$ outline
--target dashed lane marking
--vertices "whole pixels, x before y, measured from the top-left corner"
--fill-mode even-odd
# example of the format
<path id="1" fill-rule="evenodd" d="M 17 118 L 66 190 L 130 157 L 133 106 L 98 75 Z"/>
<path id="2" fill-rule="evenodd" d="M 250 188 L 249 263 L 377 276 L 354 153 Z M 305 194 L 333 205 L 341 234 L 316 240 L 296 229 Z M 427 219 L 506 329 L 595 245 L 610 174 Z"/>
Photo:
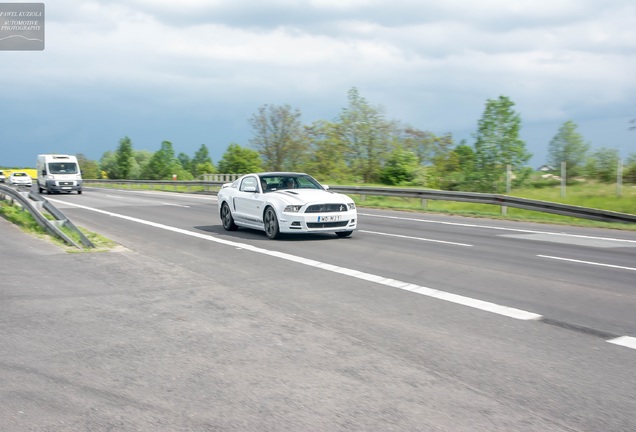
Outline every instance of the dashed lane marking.
<path id="1" fill-rule="evenodd" d="M 555 260 L 570 262 L 580 264 L 581 264 L 606 267 L 631 271 L 636 271 L 636 268 L 602 263 L 593 262 L 580 260 L 567 258 L 551 256 L 543 255 L 537 255 L 537 257 Z"/>

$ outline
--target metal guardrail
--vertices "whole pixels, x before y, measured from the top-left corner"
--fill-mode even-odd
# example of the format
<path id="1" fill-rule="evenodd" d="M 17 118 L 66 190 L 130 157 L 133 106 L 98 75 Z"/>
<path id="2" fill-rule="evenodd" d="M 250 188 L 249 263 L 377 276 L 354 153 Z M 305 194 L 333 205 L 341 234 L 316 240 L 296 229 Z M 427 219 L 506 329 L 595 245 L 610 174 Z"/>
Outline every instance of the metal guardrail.
<path id="1" fill-rule="evenodd" d="M 385 196 L 421 199 L 425 208 L 425 200 L 439 200 L 496 205 L 501 206 L 503 214 L 508 207 L 535 211 L 598 221 L 620 223 L 636 223 L 636 215 L 557 203 L 495 194 L 404 188 L 389 188 L 358 186 L 330 186 L 330 190 L 346 194 L 361 196 L 362 201 L 368 196 Z M 158 181 L 136 180 L 84 180 L 84 184 L 96 184 L 103 183 L 119 185 L 130 187 L 144 185 L 154 188 L 159 187 L 177 190 L 180 186 L 188 188 L 195 188 L 210 193 L 215 193 L 223 184 L 232 180 L 222 181 L 190 181 L 168 180 Z"/>
<path id="2" fill-rule="evenodd" d="M 40 195 L 33 192 L 19 191 L 5 185 L 0 185 L 0 198 L 5 199 L 7 195 L 14 201 L 16 201 L 25 209 L 30 212 L 38 224 L 50 234 L 61 239 L 66 243 L 80 249 L 84 249 L 80 245 L 64 233 L 59 227 L 67 227 L 77 234 L 82 244 L 86 247 L 93 248 L 94 244 L 67 218 L 63 214 L 60 210 Z M 42 213 L 41 209 L 45 210 L 56 220 L 50 220 Z"/>
<path id="3" fill-rule="evenodd" d="M 557 203 L 545 201 L 535 200 L 496 194 L 431 190 L 426 190 L 391 188 L 353 187 L 334 186 L 329 189 L 346 194 L 358 194 L 363 197 L 367 195 L 399 197 L 439 200 L 485 204 L 498 205 L 503 209 L 510 207 L 579 218 L 607 222 L 636 223 L 636 215 Z"/>

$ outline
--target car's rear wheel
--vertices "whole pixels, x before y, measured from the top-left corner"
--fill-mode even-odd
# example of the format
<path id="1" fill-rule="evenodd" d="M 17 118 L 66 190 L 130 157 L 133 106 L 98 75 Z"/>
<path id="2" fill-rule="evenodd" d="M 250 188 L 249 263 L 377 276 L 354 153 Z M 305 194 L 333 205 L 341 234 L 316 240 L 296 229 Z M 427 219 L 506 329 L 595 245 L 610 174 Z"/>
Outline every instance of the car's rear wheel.
<path id="1" fill-rule="evenodd" d="M 227 203 L 223 203 L 221 209 L 221 217 L 223 226 L 225 230 L 229 231 L 233 231 L 237 230 L 238 226 L 234 222 L 230 209 Z"/>
<path id="2" fill-rule="evenodd" d="M 341 238 L 347 237 L 351 236 L 351 235 L 353 231 L 338 231 L 340 232 L 336 232 L 336 235 Z"/>
<path id="3" fill-rule="evenodd" d="M 279 237 L 280 231 L 277 219 L 276 213 L 272 207 L 268 207 L 265 212 L 264 219 L 264 228 L 266 235 L 270 239 L 275 239 Z"/>

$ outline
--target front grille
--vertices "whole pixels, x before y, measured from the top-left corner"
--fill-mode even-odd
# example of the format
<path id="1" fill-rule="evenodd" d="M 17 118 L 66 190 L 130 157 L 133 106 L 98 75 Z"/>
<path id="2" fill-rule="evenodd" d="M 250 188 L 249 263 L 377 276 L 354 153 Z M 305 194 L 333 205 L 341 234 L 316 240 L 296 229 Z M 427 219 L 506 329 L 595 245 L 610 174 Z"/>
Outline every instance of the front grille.
<path id="1" fill-rule="evenodd" d="M 308 228 L 329 228 L 346 227 L 349 223 L 349 221 L 338 221 L 336 222 L 325 222 L 311 223 L 307 223 Z"/>
<path id="2" fill-rule="evenodd" d="M 319 213 L 340 212 L 344 212 L 348 210 L 348 206 L 345 204 L 318 204 L 314 205 L 309 205 L 304 213 Z"/>
<path id="3" fill-rule="evenodd" d="M 73 182 L 68 182 L 68 181 L 66 182 L 59 182 L 59 186 L 72 186 L 73 184 Z"/>

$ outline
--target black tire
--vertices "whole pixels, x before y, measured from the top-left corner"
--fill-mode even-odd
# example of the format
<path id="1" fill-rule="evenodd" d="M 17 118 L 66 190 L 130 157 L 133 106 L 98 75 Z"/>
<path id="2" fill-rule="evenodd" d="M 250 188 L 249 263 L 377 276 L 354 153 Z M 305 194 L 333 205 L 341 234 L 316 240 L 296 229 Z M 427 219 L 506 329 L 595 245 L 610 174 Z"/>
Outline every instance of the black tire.
<path id="1" fill-rule="evenodd" d="M 351 233 L 352 235 L 353 231 L 342 231 L 340 232 L 336 232 L 336 234 L 339 238 L 343 238 L 351 236 Z"/>
<path id="2" fill-rule="evenodd" d="M 239 228 L 234 222 L 230 209 L 227 203 L 223 202 L 221 209 L 221 214 L 220 214 L 223 226 L 226 231 L 235 231 Z"/>
<path id="3" fill-rule="evenodd" d="M 275 239 L 280 236 L 280 232 L 279 225 L 277 219 L 276 213 L 272 207 L 267 207 L 264 214 L 264 228 L 266 235 L 269 239 Z"/>
<path id="4" fill-rule="evenodd" d="M 78 192 L 78 194 L 82 194 L 82 190 L 78 190 L 77 194 Z"/>

